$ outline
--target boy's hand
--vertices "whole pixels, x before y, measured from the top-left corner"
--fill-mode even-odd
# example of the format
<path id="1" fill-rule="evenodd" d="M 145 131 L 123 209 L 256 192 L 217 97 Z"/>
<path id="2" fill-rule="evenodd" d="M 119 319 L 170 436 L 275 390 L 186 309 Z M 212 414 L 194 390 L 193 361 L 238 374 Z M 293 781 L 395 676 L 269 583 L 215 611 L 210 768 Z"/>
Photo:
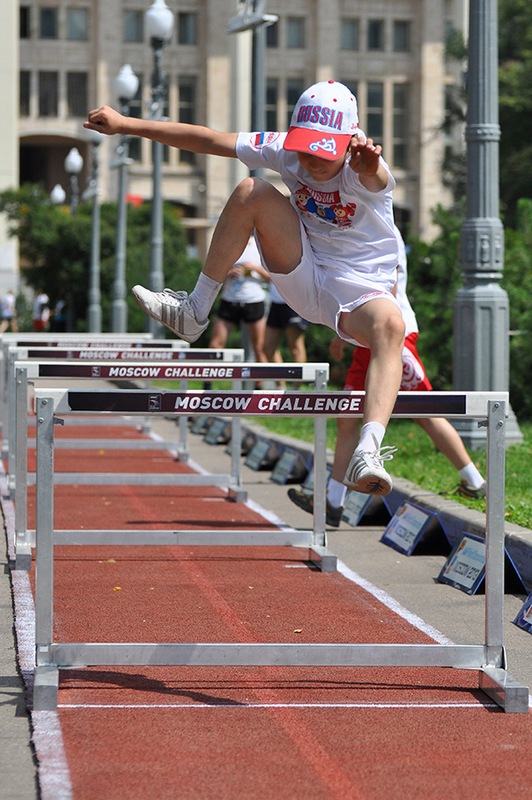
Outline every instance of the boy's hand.
<path id="1" fill-rule="evenodd" d="M 95 130 L 105 134 L 112 135 L 123 132 L 122 126 L 125 119 L 122 114 L 107 106 L 102 106 L 89 112 L 88 117 L 88 121 L 83 124 L 84 128 Z"/>
<path id="2" fill-rule="evenodd" d="M 352 137 L 350 148 L 350 153 L 351 157 L 350 164 L 351 169 L 358 174 L 370 177 L 376 175 L 379 167 L 379 158 L 382 152 L 382 146 L 374 144 L 372 139 L 367 139 L 363 136 L 357 134 Z"/>

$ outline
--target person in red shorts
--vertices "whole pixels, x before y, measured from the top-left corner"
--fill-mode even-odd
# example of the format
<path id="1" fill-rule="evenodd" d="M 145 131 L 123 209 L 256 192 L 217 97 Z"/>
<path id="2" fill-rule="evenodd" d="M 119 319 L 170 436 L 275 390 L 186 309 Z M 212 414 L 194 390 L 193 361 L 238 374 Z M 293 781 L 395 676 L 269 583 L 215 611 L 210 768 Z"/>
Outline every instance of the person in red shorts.
<path id="1" fill-rule="evenodd" d="M 455 491 L 462 496 L 475 499 L 485 497 L 485 481 L 470 457 L 459 435 L 446 418 L 419 418 L 415 420 L 431 438 L 437 448 L 459 472 L 460 481 Z M 431 391 L 432 387 L 417 349 L 418 329 L 416 317 L 406 293 L 407 276 L 406 253 L 400 232 L 396 231 L 398 236 L 400 259 L 397 271 L 396 297 L 402 310 L 407 332 L 402 353 L 403 370 L 400 391 Z M 359 437 L 359 420 L 354 417 L 338 417 L 337 422 L 337 436 L 332 473 L 327 488 L 326 521 L 330 527 L 340 527 L 347 488 L 343 481 L 346 468 Z M 352 362 L 346 374 L 344 391 L 364 391 L 370 352 L 367 348 L 355 347 Z M 313 513 L 313 495 L 301 489 L 292 488 L 288 490 L 289 499 L 308 513 Z M 330 344 L 330 354 L 336 361 L 342 358 L 345 342 L 336 336 Z"/>

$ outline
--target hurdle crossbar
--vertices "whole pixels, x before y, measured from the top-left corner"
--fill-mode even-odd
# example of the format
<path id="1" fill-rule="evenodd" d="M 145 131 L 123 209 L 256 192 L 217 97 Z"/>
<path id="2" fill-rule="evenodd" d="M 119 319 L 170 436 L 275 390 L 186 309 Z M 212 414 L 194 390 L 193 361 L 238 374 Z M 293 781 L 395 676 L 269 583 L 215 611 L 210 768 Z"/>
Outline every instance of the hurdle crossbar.
<path id="1" fill-rule="evenodd" d="M 480 419 L 487 427 L 487 505 L 485 607 L 485 641 L 481 644 L 466 645 L 424 644 L 302 644 L 268 643 L 62 643 L 53 641 L 53 573 L 54 569 L 53 486 L 54 425 L 57 416 L 98 411 L 107 414 L 126 413 L 189 414 L 191 402 L 213 406 L 229 398 L 232 414 L 261 415 L 273 412 L 285 415 L 311 414 L 315 416 L 362 415 L 364 402 L 364 393 L 332 392 L 324 395 L 298 392 L 183 392 L 149 393 L 138 391 L 89 392 L 74 390 L 36 391 L 37 437 L 36 654 L 34 709 L 56 708 L 60 668 L 111 665 L 209 665 L 256 666 L 263 665 L 310 666 L 376 666 L 447 667 L 477 669 L 479 674 L 479 687 L 506 711 L 526 713 L 528 709 L 528 690 L 507 673 L 503 641 L 504 567 L 504 490 L 505 422 L 509 396 L 506 392 L 400 393 L 394 411 L 395 417 L 468 417 Z M 318 475 L 316 489 L 325 477 Z"/>

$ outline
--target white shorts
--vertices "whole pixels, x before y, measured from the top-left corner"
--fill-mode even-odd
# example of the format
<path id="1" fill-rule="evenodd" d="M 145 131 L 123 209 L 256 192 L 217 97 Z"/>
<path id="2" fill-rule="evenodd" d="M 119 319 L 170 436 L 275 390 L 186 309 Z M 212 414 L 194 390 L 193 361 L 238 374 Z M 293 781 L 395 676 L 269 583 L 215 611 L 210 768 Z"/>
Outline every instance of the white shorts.
<path id="1" fill-rule="evenodd" d="M 300 222 L 302 247 L 303 251 L 301 260 L 297 267 L 289 274 L 270 273 L 272 281 L 288 305 L 309 322 L 323 324 L 335 331 L 340 338 L 355 345 L 361 344 L 346 336 L 338 327 L 341 313 L 352 311 L 374 298 L 387 298 L 399 308 L 399 304 L 393 294 L 378 284 L 349 268 L 336 265 L 324 268 L 316 263 L 304 226 Z"/>

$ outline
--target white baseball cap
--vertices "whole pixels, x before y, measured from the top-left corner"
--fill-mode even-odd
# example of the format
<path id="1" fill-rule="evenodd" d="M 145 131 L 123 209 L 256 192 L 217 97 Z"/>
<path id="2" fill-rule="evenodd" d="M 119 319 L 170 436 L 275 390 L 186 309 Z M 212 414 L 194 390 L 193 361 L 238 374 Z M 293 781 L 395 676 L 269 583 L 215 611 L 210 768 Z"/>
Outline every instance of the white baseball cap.
<path id="1" fill-rule="evenodd" d="M 347 86 L 332 80 L 317 83 L 307 89 L 299 98 L 293 112 L 290 126 L 284 142 L 284 149 L 315 155 L 328 160 L 336 160 L 344 154 L 352 137 L 358 129 L 358 115 L 356 98 Z"/>

